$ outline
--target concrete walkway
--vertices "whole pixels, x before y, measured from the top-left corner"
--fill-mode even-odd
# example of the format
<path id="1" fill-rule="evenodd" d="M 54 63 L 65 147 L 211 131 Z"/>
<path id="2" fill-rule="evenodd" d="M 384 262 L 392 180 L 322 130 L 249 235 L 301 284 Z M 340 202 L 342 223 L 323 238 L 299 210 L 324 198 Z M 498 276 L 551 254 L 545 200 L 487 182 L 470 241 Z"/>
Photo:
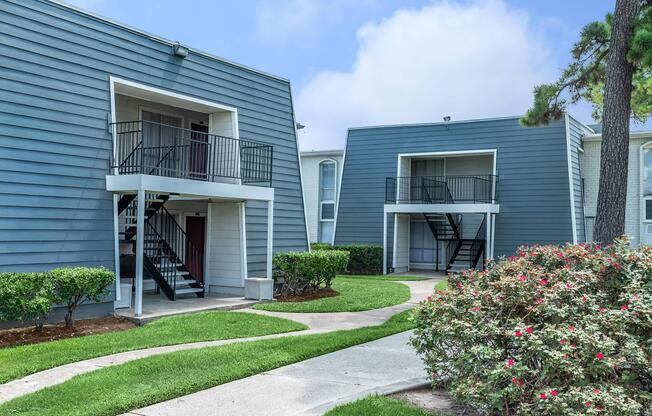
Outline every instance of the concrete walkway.
<path id="1" fill-rule="evenodd" d="M 302 331 L 255 337 L 190 343 L 144 349 L 115 354 L 68 364 L 43 371 L 0 385 L 0 403 L 64 382 L 75 376 L 105 367 L 124 363 L 141 358 L 170 352 L 223 345 L 240 342 L 246 342 L 273 338 L 304 335 L 379 325 L 395 314 L 410 308 L 431 294 L 434 284 L 440 279 L 432 279 L 421 281 L 406 281 L 401 283 L 408 285 L 411 291 L 411 297 L 408 302 L 390 307 L 375 310 L 358 312 L 320 313 L 290 313 L 272 312 L 249 309 L 244 309 L 240 311 L 280 317 L 307 324 L 310 329 Z"/>
<path id="2" fill-rule="evenodd" d="M 422 362 L 407 343 L 411 332 L 405 332 L 266 372 L 130 412 L 127 416 L 218 415 L 242 416 L 249 415 L 281 416 L 286 415 L 320 415 L 337 405 L 374 393 L 387 393 L 426 382 L 426 374 Z"/>

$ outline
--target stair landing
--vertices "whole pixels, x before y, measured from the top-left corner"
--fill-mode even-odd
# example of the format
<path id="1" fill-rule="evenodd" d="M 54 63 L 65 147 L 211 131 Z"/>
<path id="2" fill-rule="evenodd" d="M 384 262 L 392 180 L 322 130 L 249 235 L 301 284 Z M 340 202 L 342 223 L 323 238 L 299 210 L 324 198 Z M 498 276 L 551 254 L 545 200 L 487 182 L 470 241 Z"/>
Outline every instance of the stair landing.
<path id="1" fill-rule="evenodd" d="M 136 318 L 134 308 L 116 309 L 115 315 L 141 325 L 158 318 L 168 316 L 212 310 L 231 310 L 247 308 L 257 303 L 262 303 L 256 300 L 248 300 L 241 296 L 227 295 L 208 294 L 203 298 L 199 298 L 192 294 L 177 297 L 175 301 L 171 301 L 162 293 L 158 294 L 143 294 L 143 314 Z"/>

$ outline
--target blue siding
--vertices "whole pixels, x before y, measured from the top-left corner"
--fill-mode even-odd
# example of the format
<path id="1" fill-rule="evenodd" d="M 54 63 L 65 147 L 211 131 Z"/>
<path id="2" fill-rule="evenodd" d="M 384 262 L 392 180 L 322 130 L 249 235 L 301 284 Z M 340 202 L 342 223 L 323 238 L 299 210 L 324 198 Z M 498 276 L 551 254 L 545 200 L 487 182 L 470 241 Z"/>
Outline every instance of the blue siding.
<path id="1" fill-rule="evenodd" d="M 307 249 L 306 234 L 293 113 L 289 82 L 194 52 L 184 60 L 172 56 L 170 45 L 151 37 L 54 3 L 37 0 L 24 1 L 4 0 L 0 4 L 0 108 L 0 262 L 0 270 L 41 270 L 64 265 L 102 265 L 113 269 L 112 197 L 105 189 L 105 176 L 108 172 L 112 141 L 107 128 L 110 109 L 109 77 L 113 76 L 238 108 L 240 136 L 274 145 L 273 184 L 275 191 L 274 245 L 276 251 Z M 252 275 L 259 274 L 265 267 L 266 211 L 253 203 L 247 205 L 248 261 Z"/>
<path id="2" fill-rule="evenodd" d="M 562 243 L 572 240 L 566 135 L 564 121 L 537 128 L 526 128 L 519 126 L 518 117 L 442 124 L 406 125 L 349 129 L 336 230 L 336 243 L 340 244 L 356 242 L 382 244 L 382 224 L 385 184 L 385 177 L 396 176 L 398 153 L 497 149 L 497 171 L 499 178 L 496 192 L 501 211 L 496 217 L 495 242 L 495 254 L 499 256 L 512 254 L 518 245 L 536 243 Z M 393 238 L 393 224 L 391 219 L 388 223 L 388 242 L 390 246 Z"/>
<path id="3" fill-rule="evenodd" d="M 581 157 L 579 149 L 582 147 L 582 137 L 590 132 L 585 126 L 570 116 L 567 117 L 568 128 L 568 134 L 571 168 L 571 178 L 573 186 L 573 193 L 577 233 L 577 242 L 581 243 L 586 241 L 586 237 L 583 190 L 583 185 L 581 167 Z"/>

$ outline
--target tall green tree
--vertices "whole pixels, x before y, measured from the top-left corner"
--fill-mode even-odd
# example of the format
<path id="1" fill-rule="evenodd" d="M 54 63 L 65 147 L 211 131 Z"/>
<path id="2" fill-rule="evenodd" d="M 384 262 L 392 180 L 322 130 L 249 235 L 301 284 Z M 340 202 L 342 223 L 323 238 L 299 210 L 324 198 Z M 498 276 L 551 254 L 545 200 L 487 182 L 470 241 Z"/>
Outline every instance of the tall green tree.
<path id="1" fill-rule="evenodd" d="M 616 0 L 614 13 L 606 16 L 604 21 L 591 22 L 583 28 L 579 40 L 572 49 L 572 60 L 556 83 L 536 86 L 534 92 L 534 103 L 521 120 L 522 125 L 531 126 L 545 124 L 562 117 L 568 102 L 575 103 L 584 99 L 594 105 L 594 117 L 602 122 L 602 140 L 598 199 L 594 235 L 595 241 L 610 242 L 624 233 L 629 144 L 629 127 L 631 118 L 644 123 L 652 113 L 652 0 Z"/>

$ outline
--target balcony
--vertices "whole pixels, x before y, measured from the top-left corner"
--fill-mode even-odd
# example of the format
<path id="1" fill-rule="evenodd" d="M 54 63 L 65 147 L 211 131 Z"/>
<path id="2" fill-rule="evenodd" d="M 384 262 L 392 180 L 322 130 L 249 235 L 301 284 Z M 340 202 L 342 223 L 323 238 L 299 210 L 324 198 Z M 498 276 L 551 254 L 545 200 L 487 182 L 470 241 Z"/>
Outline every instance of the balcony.
<path id="1" fill-rule="evenodd" d="M 257 185 L 271 187 L 272 175 L 273 146 L 250 140 L 226 137 L 143 120 L 117 122 L 111 124 L 115 139 L 114 159 L 111 166 L 115 175 L 141 174 L 199 181 Z"/>
<path id="2" fill-rule="evenodd" d="M 496 204 L 496 189 L 497 175 L 477 175 L 433 176 L 387 177 L 386 179 L 385 200 L 387 204 L 403 203 L 408 204 Z"/>

